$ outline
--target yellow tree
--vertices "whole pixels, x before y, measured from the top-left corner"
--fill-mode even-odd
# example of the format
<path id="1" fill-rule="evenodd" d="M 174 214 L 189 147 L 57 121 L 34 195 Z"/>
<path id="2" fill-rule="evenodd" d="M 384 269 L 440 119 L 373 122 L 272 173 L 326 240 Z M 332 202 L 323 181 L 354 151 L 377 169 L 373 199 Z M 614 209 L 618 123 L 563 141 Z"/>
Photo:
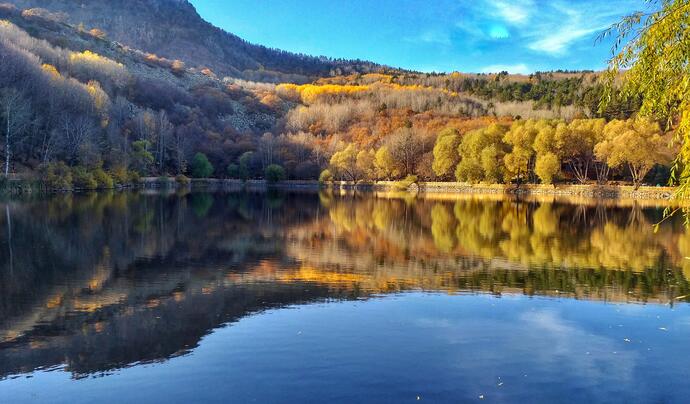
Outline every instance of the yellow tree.
<path id="1" fill-rule="evenodd" d="M 614 85 L 621 75 L 623 79 L 622 91 L 625 96 L 642 98 L 640 114 L 665 121 L 669 129 L 675 130 L 675 138 L 681 145 L 676 167 L 684 167 L 679 177 L 681 184 L 679 195 L 684 196 L 688 195 L 690 180 L 690 73 L 687 66 L 690 56 L 690 0 L 650 0 L 655 8 L 652 12 L 638 12 L 625 18 L 605 32 L 602 37 L 614 34 L 618 34 L 613 57 L 609 63 L 606 91 L 602 100 L 602 109 L 613 99 Z M 674 176 L 678 178 L 678 174 L 674 168 Z"/>
<path id="2" fill-rule="evenodd" d="M 372 149 L 367 150 L 363 150 L 358 153 L 356 159 L 356 166 L 359 173 L 364 179 L 371 180 L 376 178 L 376 172 L 374 164 L 376 156 L 376 152 Z"/>
<path id="3" fill-rule="evenodd" d="M 578 181 L 581 183 L 587 182 L 589 169 L 593 166 L 596 169 L 597 179 L 600 183 L 605 180 L 607 171 L 605 163 L 594 160 L 594 146 L 604 139 L 604 128 L 606 124 L 605 119 L 575 119 L 568 125 L 567 130 L 558 132 L 557 137 L 557 142 L 561 150 L 561 156 L 563 160 L 569 167 Z"/>
<path id="4" fill-rule="evenodd" d="M 377 179 L 390 179 L 393 177 L 398 177 L 400 174 L 392 155 L 389 150 L 386 146 L 383 146 L 376 151 L 374 165 Z"/>
<path id="5" fill-rule="evenodd" d="M 350 143 L 344 149 L 333 154 L 330 160 L 330 170 L 336 177 L 347 180 L 356 181 L 358 177 L 357 174 L 357 155 L 358 153 L 354 144 Z"/>
<path id="6" fill-rule="evenodd" d="M 509 131 L 504 135 L 504 142 L 513 147 L 511 152 L 506 155 L 504 160 L 506 169 L 512 178 L 517 178 L 519 183 L 525 176 L 530 177 L 534 155 L 533 144 L 539 130 L 537 123 L 539 121 L 531 120 L 519 121 L 513 123 Z"/>
<path id="7" fill-rule="evenodd" d="M 460 157 L 457 150 L 461 139 L 458 130 L 453 128 L 448 128 L 443 130 L 438 134 L 433 151 L 434 158 L 432 168 L 434 172 L 438 177 L 445 178 L 450 174 L 459 161 Z"/>
<path id="8" fill-rule="evenodd" d="M 668 139 L 664 138 L 662 131 L 657 123 L 642 119 L 629 120 L 614 120 L 608 123 L 604 130 L 604 140 L 595 146 L 595 153 L 598 158 L 604 161 L 613 168 L 627 167 L 636 188 L 640 186 L 646 175 L 655 165 L 667 163 L 670 159 L 670 153 L 667 147 Z"/>

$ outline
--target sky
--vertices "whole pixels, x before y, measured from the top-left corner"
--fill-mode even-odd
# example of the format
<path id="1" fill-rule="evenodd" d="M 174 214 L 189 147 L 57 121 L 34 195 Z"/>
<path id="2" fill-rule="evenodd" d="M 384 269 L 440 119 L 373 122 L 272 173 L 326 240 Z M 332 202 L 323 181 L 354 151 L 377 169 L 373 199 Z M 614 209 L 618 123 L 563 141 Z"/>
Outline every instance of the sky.
<path id="1" fill-rule="evenodd" d="M 611 53 L 611 40 L 597 43 L 597 35 L 622 17 L 647 7 L 642 0 L 342 0 L 190 0 L 204 19 L 251 42 L 285 50 L 319 56 L 368 60 L 387 65 L 426 72 L 494 72 L 506 70 L 511 73 L 526 73 L 559 69 L 576 70 L 599 70 L 604 68 Z"/>

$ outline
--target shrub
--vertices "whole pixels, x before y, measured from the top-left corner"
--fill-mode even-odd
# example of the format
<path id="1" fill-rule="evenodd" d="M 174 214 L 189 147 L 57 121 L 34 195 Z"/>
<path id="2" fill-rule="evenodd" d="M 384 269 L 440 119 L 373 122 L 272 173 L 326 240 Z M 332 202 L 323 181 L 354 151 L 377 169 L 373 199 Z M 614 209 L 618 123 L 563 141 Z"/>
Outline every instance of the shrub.
<path id="1" fill-rule="evenodd" d="M 75 188 L 80 189 L 87 189 L 89 190 L 98 188 L 98 184 L 93 175 L 85 167 L 79 166 L 73 168 L 72 171 L 73 184 Z"/>
<path id="2" fill-rule="evenodd" d="M 322 171 L 319 177 L 319 182 L 323 183 L 330 182 L 333 180 L 333 175 L 330 170 L 326 169 Z"/>
<path id="3" fill-rule="evenodd" d="M 137 171 L 131 170 L 128 173 L 128 183 L 132 184 L 133 185 L 139 184 L 141 182 L 141 178 L 140 174 Z"/>
<path id="4" fill-rule="evenodd" d="M 283 180 L 287 177 L 284 168 L 281 166 L 276 164 L 272 164 L 267 166 L 265 170 L 265 179 L 270 183 L 275 183 Z"/>
<path id="5" fill-rule="evenodd" d="M 206 155 L 202 153 L 196 153 L 192 161 L 191 168 L 191 172 L 193 177 L 198 178 L 207 178 L 213 174 L 214 168 L 212 164 L 209 161 Z"/>
<path id="6" fill-rule="evenodd" d="M 175 180 L 178 184 L 183 185 L 187 185 L 190 183 L 190 179 L 184 175 L 182 174 L 180 174 L 175 177 Z"/>
<path id="7" fill-rule="evenodd" d="M 111 174 L 115 184 L 123 186 L 127 185 L 129 183 L 130 179 L 129 173 L 125 167 L 115 167 L 111 172 Z"/>
<path id="8" fill-rule="evenodd" d="M 59 162 L 57 163 L 50 163 L 41 167 L 42 175 L 42 182 L 46 188 L 54 190 L 72 190 L 73 180 L 71 171 L 67 165 L 63 162 Z"/>
<path id="9" fill-rule="evenodd" d="M 229 178 L 234 179 L 240 178 L 241 174 L 240 167 L 236 164 L 232 163 L 227 166 L 226 172 Z"/>
<path id="10" fill-rule="evenodd" d="M 417 181 L 417 176 L 413 175 L 408 175 L 405 179 L 398 181 L 394 184 L 394 188 L 397 190 L 404 191 L 408 190 L 413 183 L 414 185 Z"/>
<path id="11" fill-rule="evenodd" d="M 99 189 L 110 189 L 114 188 L 114 181 L 110 174 L 106 173 L 103 169 L 99 168 L 93 171 L 93 176 L 96 182 Z"/>

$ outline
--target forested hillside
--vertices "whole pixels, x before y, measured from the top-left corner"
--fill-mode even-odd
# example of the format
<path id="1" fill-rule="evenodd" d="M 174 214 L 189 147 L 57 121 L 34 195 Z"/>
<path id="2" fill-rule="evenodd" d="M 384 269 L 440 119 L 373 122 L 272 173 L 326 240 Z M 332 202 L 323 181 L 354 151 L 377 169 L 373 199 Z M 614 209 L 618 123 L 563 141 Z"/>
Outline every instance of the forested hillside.
<path id="1" fill-rule="evenodd" d="M 97 29 L 110 39 L 158 56 L 170 59 L 180 59 L 192 67 L 208 68 L 220 77 L 229 76 L 252 80 L 279 82 L 283 81 L 306 82 L 315 77 L 343 74 L 379 71 L 385 67 L 373 63 L 356 60 L 342 60 L 292 53 L 253 44 L 214 26 L 202 19 L 187 0 L 6 0 L 22 9 L 41 8 L 51 12 L 55 18 L 89 30 Z"/>
<path id="2" fill-rule="evenodd" d="M 668 164 L 669 150 L 637 156 L 644 162 L 634 161 L 599 143 L 637 142 L 642 148 L 657 144 L 667 137 L 653 122 L 626 121 L 640 108 L 638 98 L 621 99 L 615 91 L 605 109 L 598 108 L 604 90 L 599 74 L 591 72 L 557 72 L 518 76 L 505 74 L 426 74 L 396 71 L 331 76 L 331 70 L 307 84 L 271 83 L 241 79 L 247 74 L 221 78 L 209 68 L 199 68 L 180 59 L 168 59 L 112 40 L 101 28 L 67 23 L 75 18 L 44 9 L 21 9 L 8 4 L 0 5 L 0 97 L 4 177 L 36 178 L 53 188 L 95 188 L 129 183 L 142 176 L 158 176 L 290 179 L 396 180 L 411 176 L 418 179 L 504 182 L 603 181 L 602 172 L 641 184 L 649 171 L 658 183 L 668 177 L 668 169 L 658 171 L 658 164 Z M 630 136 L 613 140 L 616 134 L 604 128 L 616 124 Z M 158 0 L 160 7 L 191 7 L 187 3 Z M 95 2 L 75 12 L 91 15 Z M 522 137 L 510 138 L 516 130 Z"/>

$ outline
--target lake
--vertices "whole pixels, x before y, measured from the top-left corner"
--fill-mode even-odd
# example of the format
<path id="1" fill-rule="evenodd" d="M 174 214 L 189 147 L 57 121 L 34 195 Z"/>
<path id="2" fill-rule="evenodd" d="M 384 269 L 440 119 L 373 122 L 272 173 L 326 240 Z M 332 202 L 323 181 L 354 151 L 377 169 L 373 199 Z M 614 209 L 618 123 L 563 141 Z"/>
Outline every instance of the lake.
<path id="1" fill-rule="evenodd" d="M 653 225 L 663 219 L 663 208 L 636 202 L 557 201 L 552 198 L 515 200 L 506 197 L 450 196 L 425 199 L 407 196 L 297 192 L 239 193 L 138 192 L 32 196 L 0 200 L 0 402 L 90 403 L 95 402 L 492 402 L 686 402 L 690 394 L 690 307 L 690 234 L 680 217 L 663 222 L 655 233 Z"/>

